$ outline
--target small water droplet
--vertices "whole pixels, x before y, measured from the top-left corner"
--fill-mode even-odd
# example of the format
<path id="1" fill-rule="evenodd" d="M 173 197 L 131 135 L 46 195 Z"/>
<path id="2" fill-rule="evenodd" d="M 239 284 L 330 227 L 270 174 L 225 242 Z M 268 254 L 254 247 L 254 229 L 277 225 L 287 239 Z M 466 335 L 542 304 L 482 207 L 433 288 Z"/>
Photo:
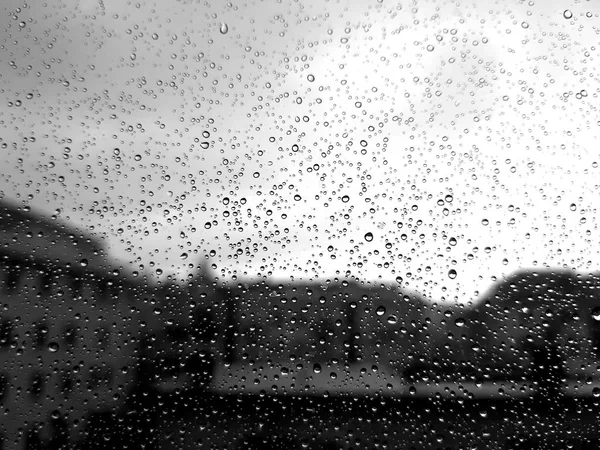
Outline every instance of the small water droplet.
<path id="1" fill-rule="evenodd" d="M 314 75 L 310 74 L 307 77 L 308 81 L 310 82 L 314 82 L 315 78 Z"/>
<path id="2" fill-rule="evenodd" d="M 53 353 L 57 352 L 59 349 L 59 345 L 58 343 L 53 341 L 48 344 L 48 350 Z"/>
<path id="3" fill-rule="evenodd" d="M 391 315 L 387 317 L 387 322 L 392 325 L 395 325 L 398 321 L 397 317 L 395 315 Z"/>
<path id="4" fill-rule="evenodd" d="M 222 34 L 226 34 L 228 31 L 228 25 L 225 23 L 221 23 L 220 28 L 220 33 Z"/>
<path id="5" fill-rule="evenodd" d="M 347 203 L 349 201 L 350 197 L 348 195 L 344 195 L 342 198 L 342 202 L 345 203 Z"/>
<path id="6" fill-rule="evenodd" d="M 180 256 L 181 259 L 184 260 L 188 258 L 188 254 L 186 253 L 182 253 Z"/>
<path id="7" fill-rule="evenodd" d="M 202 149 L 208 149 L 210 145 L 209 142 L 203 141 L 200 145 Z"/>
<path id="8" fill-rule="evenodd" d="M 157 33 L 153 33 L 152 35 L 152 39 L 155 40 L 157 40 L 159 36 L 158 35 Z"/>
<path id="9" fill-rule="evenodd" d="M 597 307 L 592 310 L 592 316 L 595 321 L 600 321 L 600 307 Z"/>
<path id="10" fill-rule="evenodd" d="M 206 230 L 207 229 L 209 229 L 213 226 L 212 225 L 210 222 L 206 222 L 204 226 Z"/>
<path id="11" fill-rule="evenodd" d="M 457 273 L 455 269 L 450 269 L 448 272 L 448 277 L 451 279 L 455 279 L 457 277 Z"/>
<path id="12" fill-rule="evenodd" d="M 369 232 L 364 235 L 364 237 L 365 241 L 370 242 L 372 242 L 374 238 L 373 234 L 370 232 Z"/>
<path id="13" fill-rule="evenodd" d="M 313 372 L 317 374 L 321 373 L 322 369 L 321 365 L 319 363 L 315 363 L 313 366 Z"/>
<path id="14" fill-rule="evenodd" d="M 592 392 L 592 395 L 595 397 L 600 397 L 600 388 L 596 387 L 595 387 Z"/>
<path id="15" fill-rule="evenodd" d="M 563 17 L 566 19 L 571 19 L 573 16 L 572 12 L 569 10 L 565 10 L 563 13 Z"/>
<path id="16" fill-rule="evenodd" d="M 456 319 L 455 322 L 454 322 L 457 327 L 463 327 L 465 324 L 466 323 L 464 318 L 460 318 L 460 317 Z"/>
<path id="17" fill-rule="evenodd" d="M 88 265 L 88 260 L 86 259 L 81 259 L 80 261 L 80 265 L 83 267 L 87 267 Z"/>
<path id="18" fill-rule="evenodd" d="M 379 316 L 383 316 L 386 312 L 386 308 L 383 306 L 379 306 L 376 310 L 376 314 Z"/>

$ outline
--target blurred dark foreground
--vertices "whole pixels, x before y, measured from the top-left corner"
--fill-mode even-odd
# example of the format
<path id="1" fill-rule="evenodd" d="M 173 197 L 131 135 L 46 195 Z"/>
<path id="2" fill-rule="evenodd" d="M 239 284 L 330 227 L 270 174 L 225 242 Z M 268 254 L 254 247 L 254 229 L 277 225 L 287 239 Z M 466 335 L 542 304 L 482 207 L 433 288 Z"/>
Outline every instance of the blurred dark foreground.
<path id="1" fill-rule="evenodd" d="M 336 396 L 318 396 L 218 395 L 205 392 L 171 393 L 166 395 L 153 392 L 142 394 L 134 408 L 123 415 L 99 414 L 89 420 L 85 440 L 77 448 L 86 449 L 278 449 L 493 449 L 600 449 L 600 398 L 594 396 L 546 398 L 542 401 L 534 397 L 488 399 L 465 395 L 464 389 L 447 389 L 446 394 L 414 398 L 396 398 Z"/>

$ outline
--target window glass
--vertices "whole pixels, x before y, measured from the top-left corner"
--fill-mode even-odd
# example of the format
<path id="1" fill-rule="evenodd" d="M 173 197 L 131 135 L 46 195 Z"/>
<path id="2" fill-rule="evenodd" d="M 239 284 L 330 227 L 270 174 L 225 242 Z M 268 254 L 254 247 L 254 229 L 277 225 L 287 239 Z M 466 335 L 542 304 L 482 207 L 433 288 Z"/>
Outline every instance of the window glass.
<path id="1" fill-rule="evenodd" d="M 106 327 L 101 327 L 97 329 L 97 339 L 98 345 L 102 350 L 106 350 L 109 347 L 110 343 L 110 330 Z"/>
<path id="2" fill-rule="evenodd" d="M 68 349 L 72 349 L 76 346 L 78 339 L 79 332 L 77 327 L 73 324 L 69 324 L 64 327 L 63 337 L 64 343 Z"/>
<path id="3" fill-rule="evenodd" d="M 34 326 L 33 337 L 34 347 L 38 349 L 44 349 L 48 341 L 49 335 L 49 331 L 46 321 L 41 321 L 37 322 Z"/>
<path id="4" fill-rule="evenodd" d="M 63 0 L 56 2 L 0 1 L 0 342 L 0 448 L 338 448 L 595 448 L 600 382 L 600 245 L 597 240 L 599 175 L 599 3 L 591 1 L 427 0 L 335 0 L 165 1 Z"/>
<path id="5" fill-rule="evenodd" d="M 29 391 L 31 395 L 34 399 L 39 400 L 44 391 L 45 385 L 45 374 L 41 371 L 37 371 L 32 374 L 30 380 L 30 384 Z"/>
<path id="6" fill-rule="evenodd" d="M 0 323 L 0 348 L 6 348 L 10 346 L 12 341 L 13 325 L 12 320 L 8 319 L 3 319 Z"/>
<path id="7" fill-rule="evenodd" d="M 10 387 L 8 376 L 4 374 L 0 374 L 0 403 L 4 402 L 5 398 L 8 396 Z"/>

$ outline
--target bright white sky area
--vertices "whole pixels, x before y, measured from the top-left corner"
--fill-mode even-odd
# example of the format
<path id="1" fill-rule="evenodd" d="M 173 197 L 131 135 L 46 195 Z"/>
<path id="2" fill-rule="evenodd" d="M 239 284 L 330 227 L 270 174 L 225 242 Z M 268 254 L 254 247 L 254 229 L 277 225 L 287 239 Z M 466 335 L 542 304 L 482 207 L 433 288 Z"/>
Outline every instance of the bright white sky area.
<path id="1" fill-rule="evenodd" d="M 43 3 L 2 2 L 0 21 L 1 162 L 0 191 L 5 197 L 49 215 L 59 209 L 61 218 L 104 235 L 111 254 L 143 271 L 186 274 L 190 265 L 210 253 L 223 279 L 265 276 L 279 280 L 344 277 L 398 282 L 434 300 L 468 302 L 490 286 L 492 279 L 522 267 L 555 266 L 590 272 L 600 268 L 597 205 L 599 194 L 598 40 L 599 2 L 516 1 L 290 1 L 240 2 L 69 0 Z"/>

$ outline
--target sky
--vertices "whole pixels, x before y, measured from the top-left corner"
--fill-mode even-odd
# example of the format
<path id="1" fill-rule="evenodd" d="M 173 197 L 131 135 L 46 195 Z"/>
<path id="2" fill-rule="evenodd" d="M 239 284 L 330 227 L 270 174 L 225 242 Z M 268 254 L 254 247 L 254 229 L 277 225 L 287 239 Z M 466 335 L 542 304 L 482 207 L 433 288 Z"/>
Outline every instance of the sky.
<path id="1" fill-rule="evenodd" d="M 153 274 L 185 276 L 208 254 L 219 278 L 294 280 L 345 278 L 398 283 L 435 301 L 470 302 L 495 280 L 521 267 L 570 267 L 587 273 L 600 267 L 597 233 L 598 161 L 598 29 L 600 6 L 594 2 L 432 1 L 316 1 L 213 2 L 185 1 L 142 2 L 69 0 L 38 5 L 6 0 L 0 20 L 1 165 L 0 195 L 48 215 L 58 212 L 61 218 L 103 236 L 110 253 L 128 266 Z"/>

